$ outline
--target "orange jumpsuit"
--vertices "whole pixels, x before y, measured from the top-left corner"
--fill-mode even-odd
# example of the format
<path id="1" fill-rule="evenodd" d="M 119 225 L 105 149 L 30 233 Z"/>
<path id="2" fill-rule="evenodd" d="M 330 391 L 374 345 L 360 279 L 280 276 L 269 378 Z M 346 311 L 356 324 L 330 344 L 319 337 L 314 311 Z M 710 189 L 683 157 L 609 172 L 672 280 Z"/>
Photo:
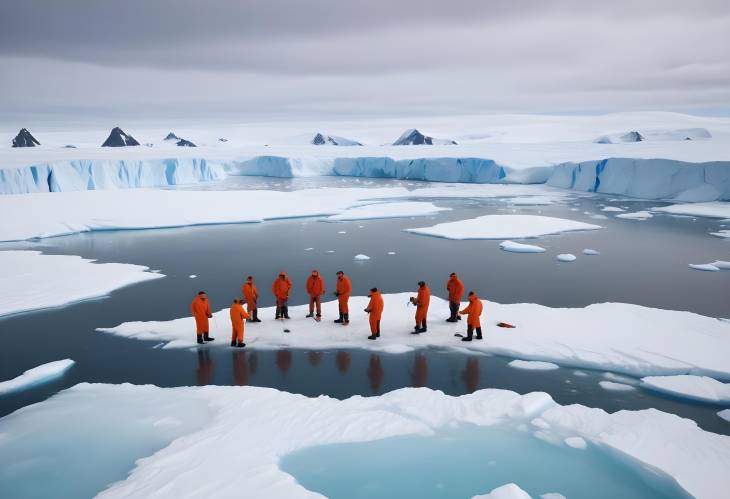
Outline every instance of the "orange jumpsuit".
<path id="1" fill-rule="evenodd" d="M 230 309 L 230 317 L 232 325 L 232 341 L 236 340 L 240 343 L 242 343 L 244 339 L 244 320 L 250 318 L 249 314 L 244 309 L 240 303 L 233 303 Z"/>
<path id="2" fill-rule="evenodd" d="M 344 276 L 338 278 L 336 286 L 336 290 L 338 294 L 338 298 L 339 312 L 342 314 L 349 314 L 348 302 L 352 289 L 352 285 L 350 279 L 346 275 L 342 275 Z"/>
<path id="3" fill-rule="evenodd" d="M 419 288 L 418 293 L 416 301 L 416 311 L 415 316 L 416 328 L 421 327 L 421 324 L 426 320 L 429 306 L 430 302 L 430 290 L 427 285 Z"/>
<path id="4" fill-rule="evenodd" d="M 277 277 L 272 285 L 272 293 L 274 294 L 278 306 L 283 306 L 285 301 L 288 299 L 289 294 L 292 284 L 291 280 L 287 276 L 283 279 Z"/>
<path id="5" fill-rule="evenodd" d="M 372 292 L 370 300 L 367 309 L 369 312 L 369 322 L 372 335 L 380 335 L 380 322 L 384 306 L 384 302 L 380 292 Z"/>
<path id="6" fill-rule="evenodd" d="M 316 304 L 316 310 L 317 316 L 321 316 L 321 297 L 325 292 L 325 283 L 321 276 L 317 275 L 317 276 L 310 275 L 306 282 L 306 290 L 310 298 L 309 309 L 310 314 L 313 313 Z"/>
<path id="7" fill-rule="evenodd" d="M 448 297 L 450 312 L 450 319 L 452 322 L 457 320 L 458 316 L 457 316 L 461 300 L 464 293 L 464 285 L 458 277 L 450 277 L 446 285 L 448 293 Z"/>
<path id="8" fill-rule="evenodd" d="M 258 292 L 256 286 L 252 283 L 246 282 L 242 287 L 242 292 L 247 304 L 247 312 L 252 313 L 257 307 Z"/>
<path id="9" fill-rule="evenodd" d="M 480 320 L 480 316 L 483 310 L 483 305 L 481 301 L 475 294 L 469 297 L 469 305 L 458 313 L 463 314 L 468 314 L 467 323 L 468 328 L 481 328 Z"/>
<path id="10" fill-rule="evenodd" d="M 210 304 L 208 299 L 200 296 L 197 296 L 192 302 L 190 306 L 191 311 L 196 323 L 196 333 L 199 335 L 209 332 L 209 325 L 208 318 L 211 314 Z"/>

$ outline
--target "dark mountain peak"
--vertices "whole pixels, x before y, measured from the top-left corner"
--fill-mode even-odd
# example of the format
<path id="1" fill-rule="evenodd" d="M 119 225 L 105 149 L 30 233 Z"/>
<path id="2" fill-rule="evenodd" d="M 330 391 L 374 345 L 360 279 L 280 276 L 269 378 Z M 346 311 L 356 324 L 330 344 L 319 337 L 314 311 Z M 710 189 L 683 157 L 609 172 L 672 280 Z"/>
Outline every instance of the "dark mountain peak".
<path id="1" fill-rule="evenodd" d="M 171 131 L 163 140 L 167 141 L 172 140 L 183 140 Z"/>
<path id="2" fill-rule="evenodd" d="M 118 127 L 114 127 L 111 132 L 109 136 L 106 140 L 102 145 L 102 147 L 113 147 L 136 146 L 140 145 L 132 136 L 125 133 L 122 129 Z"/>
<path id="3" fill-rule="evenodd" d="M 645 141 L 645 137 L 641 135 L 638 131 L 631 131 L 620 137 L 621 140 L 625 142 L 638 142 Z"/>
<path id="4" fill-rule="evenodd" d="M 404 132 L 392 145 L 422 145 L 424 144 L 429 145 L 433 145 L 433 138 L 424 135 L 416 129 L 409 129 Z"/>
<path id="5" fill-rule="evenodd" d="M 197 147 L 195 144 L 190 141 L 183 139 L 179 139 L 179 140 L 176 144 L 177 146 L 184 147 Z"/>
<path id="6" fill-rule="evenodd" d="M 26 128 L 22 128 L 12 142 L 12 147 L 34 147 L 40 144 L 32 135 Z"/>
<path id="7" fill-rule="evenodd" d="M 317 133 L 314 137 L 311 142 L 314 145 L 324 145 L 326 142 L 325 138 L 321 133 Z"/>

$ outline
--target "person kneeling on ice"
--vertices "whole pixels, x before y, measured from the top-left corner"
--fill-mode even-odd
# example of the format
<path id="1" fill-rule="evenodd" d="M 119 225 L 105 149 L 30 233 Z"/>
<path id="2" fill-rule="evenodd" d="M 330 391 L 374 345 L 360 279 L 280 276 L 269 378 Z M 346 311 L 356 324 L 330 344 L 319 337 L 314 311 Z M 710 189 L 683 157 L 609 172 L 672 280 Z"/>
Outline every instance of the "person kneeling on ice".
<path id="1" fill-rule="evenodd" d="M 411 297 L 409 302 L 416 306 L 415 319 L 415 330 L 410 334 L 419 334 L 427 331 L 427 316 L 430 300 L 430 290 L 424 281 L 420 281 L 418 284 L 419 287 L 417 297 Z"/>
<path id="2" fill-rule="evenodd" d="M 462 338 L 462 341 L 472 341 L 474 330 L 476 330 L 476 340 L 482 340 L 482 332 L 480 322 L 480 316 L 483 309 L 483 305 L 481 301 L 472 290 L 468 295 L 469 305 L 464 309 L 458 312 L 459 314 L 464 315 L 468 314 L 467 321 L 467 337 Z"/>
<path id="3" fill-rule="evenodd" d="M 450 317 L 445 321 L 450 322 L 456 322 L 462 318 L 458 314 L 461 300 L 464 293 L 464 285 L 458 277 L 456 273 L 451 273 L 446 285 L 448 293 L 449 301 Z"/>
<path id="4" fill-rule="evenodd" d="M 317 270 L 313 270 L 306 283 L 306 290 L 309 296 L 309 314 L 305 316 L 308 318 L 314 317 L 314 311 L 316 305 L 316 321 L 321 321 L 321 298 L 325 291 L 325 285 L 324 281 L 319 274 Z"/>
<path id="5" fill-rule="evenodd" d="M 383 298 L 377 288 L 372 288 L 370 291 L 370 300 L 365 312 L 369 314 L 369 320 L 371 335 L 367 339 L 374 340 L 380 336 L 380 322 L 384 306 Z"/>
<path id="6" fill-rule="evenodd" d="M 337 281 L 335 295 L 338 299 L 339 314 L 339 318 L 333 321 L 338 324 L 349 325 L 349 313 L 348 302 L 352 289 L 352 285 L 350 280 L 341 270 L 336 273 L 337 277 Z"/>
<path id="7" fill-rule="evenodd" d="M 211 313 L 210 303 L 205 292 L 201 290 L 191 303 L 190 308 L 196 323 L 196 327 L 197 343 L 202 344 L 206 341 L 214 341 L 214 338 L 209 336 L 209 323 L 208 319 L 213 317 Z"/>
<path id="8" fill-rule="evenodd" d="M 282 271 L 272 285 L 272 293 L 274 294 L 276 301 L 276 308 L 275 319 L 289 319 L 288 308 L 288 299 L 292 284 L 291 280 L 287 277 L 286 273 Z"/>
<path id="9" fill-rule="evenodd" d="M 244 319 L 250 319 L 250 315 L 245 311 L 242 305 L 243 301 L 236 298 L 230 308 L 230 317 L 232 325 L 231 347 L 245 347 L 244 338 Z"/>
<path id="10" fill-rule="evenodd" d="M 247 306 L 247 311 L 251 318 L 247 319 L 248 322 L 262 322 L 258 317 L 257 303 L 258 297 L 258 292 L 254 282 L 253 276 L 248 276 L 242 288 L 242 292 Z"/>

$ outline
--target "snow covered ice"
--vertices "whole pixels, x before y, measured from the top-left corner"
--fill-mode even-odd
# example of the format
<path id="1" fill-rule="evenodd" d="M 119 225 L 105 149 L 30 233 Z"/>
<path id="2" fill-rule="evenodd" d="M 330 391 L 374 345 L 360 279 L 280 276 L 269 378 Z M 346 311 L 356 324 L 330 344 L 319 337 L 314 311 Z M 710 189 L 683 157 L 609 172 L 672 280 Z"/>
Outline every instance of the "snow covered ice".
<path id="1" fill-rule="evenodd" d="M 674 376 L 651 376 L 642 378 L 642 387 L 674 395 L 704 402 L 730 404 L 730 383 L 724 383 L 706 376 L 682 375 Z"/>
<path id="2" fill-rule="evenodd" d="M 449 210 L 449 208 L 440 208 L 429 202 L 394 202 L 390 203 L 376 203 L 353 207 L 337 215 L 332 215 L 327 218 L 328 221 L 346 221 L 370 219 L 424 216 L 434 214 L 442 211 Z"/>
<path id="3" fill-rule="evenodd" d="M 70 359 L 65 359 L 47 363 L 30 369 L 13 379 L 4 381 L 0 381 L 0 396 L 17 391 L 22 390 L 53 380 L 62 376 L 69 369 L 74 365 L 74 361 Z"/>
<path id="4" fill-rule="evenodd" d="M 557 369 L 560 367 L 558 365 L 553 363 L 540 361 L 534 361 L 514 360 L 509 362 L 508 366 L 519 369 L 532 370 L 550 370 Z"/>
<path id="5" fill-rule="evenodd" d="M 572 254 L 558 254 L 556 257 L 557 260 L 563 262 L 572 262 L 576 260 L 576 256 Z"/>

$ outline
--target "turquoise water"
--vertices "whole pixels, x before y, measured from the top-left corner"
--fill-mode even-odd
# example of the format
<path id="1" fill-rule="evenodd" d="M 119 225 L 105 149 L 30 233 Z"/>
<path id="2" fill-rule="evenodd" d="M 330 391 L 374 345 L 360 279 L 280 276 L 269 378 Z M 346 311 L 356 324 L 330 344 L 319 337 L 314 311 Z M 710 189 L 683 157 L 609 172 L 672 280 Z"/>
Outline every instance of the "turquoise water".
<path id="1" fill-rule="evenodd" d="M 468 426 L 440 431 L 432 436 L 404 436 L 363 443 L 339 444 L 307 448 L 284 457 L 280 467 L 307 489 L 335 498 L 462 498 L 485 493 L 512 481 L 536 498 L 545 493 L 559 493 L 570 499 L 626 499 L 683 498 L 688 496 L 672 480 L 626 462 L 593 445 L 583 451 L 547 443 L 527 433 L 512 429 Z"/>

